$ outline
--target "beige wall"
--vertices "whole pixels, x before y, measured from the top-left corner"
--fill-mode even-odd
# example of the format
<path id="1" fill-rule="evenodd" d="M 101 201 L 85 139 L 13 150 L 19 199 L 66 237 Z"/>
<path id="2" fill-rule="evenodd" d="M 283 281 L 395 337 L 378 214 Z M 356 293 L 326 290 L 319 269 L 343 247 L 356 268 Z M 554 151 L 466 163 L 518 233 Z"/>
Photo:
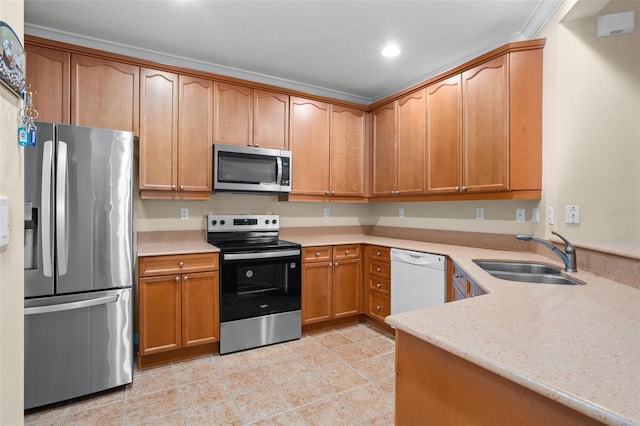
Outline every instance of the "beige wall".
<path id="1" fill-rule="evenodd" d="M 24 255 L 23 242 L 24 229 L 23 214 L 23 183 L 24 179 L 23 160 L 23 149 L 17 144 L 17 120 L 19 99 L 9 92 L 4 86 L 0 86 L 0 195 L 9 197 L 9 217 L 10 245 L 0 249 L 0 425 L 15 425 L 23 423 L 23 293 L 23 259 Z M 16 32 L 23 39 L 23 0 L 0 0 L 0 20 L 7 22 Z"/>
<path id="2" fill-rule="evenodd" d="M 600 38 L 595 37 L 595 15 L 635 9 L 636 23 L 640 17 L 640 1 L 613 1 L 573 0 L 563 3 L 538 36 L 548 39 L 544 50 L 543 137 L 543 199 L 539 201 L 509 201 L 354 204 L 279 203 L 276 197 L 260 196 L 216 195 L 208 202 L 182 202 L 138 201 L 135 206 L 137 230 L 172 229 L 204 229 L 206 213 L 276 213 L 282 215 L 282 226 L 329 226 L 364 224 L 512 234 L 531 233 L 548 238 L 552 229 L 572 239 L 598 244 L 605 240 L 622 241 L 640 245 L 640 55 L 640 31 L 637 24 L 633 34 Z M 564 207 L 567 203 L 581 206 L 581 223 L 577 225 L 564 224 Z M 555 207 L 555 225 L 545 224 L 546 207 Z M 191 220 L 182 222 L 179 218 L 181 206 L 190 208 Z M 526 223 L 516 223 L 516 208 L 525 208 Z M 532 208 L 540 208 L 540 224 L 531 223 Z M 475 221 L 476 207 L 485 208 L 485 221 Z M 330 218 L 322 218 L 323 208 L 330 208 Z M 398 208 L 404 208 L 404 218 L 399 218 Z"/>

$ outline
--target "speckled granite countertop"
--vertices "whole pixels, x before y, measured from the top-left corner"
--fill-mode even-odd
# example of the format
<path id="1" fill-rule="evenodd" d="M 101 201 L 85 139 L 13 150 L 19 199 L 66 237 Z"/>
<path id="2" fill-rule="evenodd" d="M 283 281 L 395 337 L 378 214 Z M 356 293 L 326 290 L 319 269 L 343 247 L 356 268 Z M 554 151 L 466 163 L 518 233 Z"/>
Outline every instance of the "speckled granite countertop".
<path id="1" fill-rule="evenodd" d="M 581 270 L 572 276 L 588 284 L 581 286 L 551 285 L 509 282 L 492 277 L 474 263 L 473 259 L 498 260 L 525 260 L 563 266 L 535 253 L 486 249 L 354 234 L 300 236 L 281 233 L 281 238 L 307 246 L 365 243 L 447 255 L 489 294 L 482 296 L 387 317 L 386 322 L 395 327 L 607 424 L 640 425 L 640 290 Z M 170 253 L 160 250 L 161 242 L 138 244 L 138 255 L 187 253 L 196 248 L 197 241 L 184 242 L 184 247 L 174 239 Z M 215 247 L 205 244 L 202 237 L 203 251 L 218 251 Z"/>
<path id="2" fill-rule="evenodd" d="M 581 286 L 551 285 L 510 282 L 494 278 L 475 264 L 474 259 L 519 260 L 534 261 L 559 266 L 563 264 L 533 253 L 496 250 L 358 235 L 328 235 L 316 237 L 292 237 L 288 239 L 306 245 L 365 243 L 447 255 L 489 294 L 482 296 L 387 317 L 386 322 L 395 327 L 607 424 L 640 424 L 640 290 L 582 271 L 571 275 L 588 284 Z"/>

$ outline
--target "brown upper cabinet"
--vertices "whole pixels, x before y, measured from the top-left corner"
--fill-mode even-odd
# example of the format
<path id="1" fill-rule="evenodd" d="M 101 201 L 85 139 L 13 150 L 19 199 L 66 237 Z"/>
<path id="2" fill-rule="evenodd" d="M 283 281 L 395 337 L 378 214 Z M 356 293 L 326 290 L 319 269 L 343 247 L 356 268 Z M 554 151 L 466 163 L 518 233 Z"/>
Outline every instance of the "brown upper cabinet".
<path id="1" fill-rule="evenodd" d="M 290 145 L 293 154 L 292 195 L 304 195 L 326 197 L 364 197 L 365 112 L 361 110 L 291 96 Z"/>
<path id="2" fill-rule="evenodd" d="M 28 58 L 28 66 L 26 72 L 26 80 L 32 92 L 33 106 L 38 112 L 38 121 L 70 124 L 70 53 L 38 46 L 25 45 L 25 51 Z"/>
<path id="3" fill-rule="evenodd" d="M 139 67 L 125 63 L 101 59 L 88 56 L 71 54 L 71 124 L 129 131 L 139 134 Z"/>
<path id="4" fill-rule="evenodd" d="M 427 86 L 427 193 L 434 194 L 539 190 L 541 186 L 541 133 L 542 51 L 539 49 L 511 52 L 480 64 L 461 73 Z"/>
<path id="5" fill-rule="evenodd" d="M 288 126 L 289 114 L 289 95 L 222 82 L 215 82 L 215 98 L 214 143 L 252 146 L 285 150 L 289 148 Z"/>
<path id="6" fill-rule="evenodd" d="M 425 90 L 421 89 L 383 106 L 374 111 L 373 148 L 373 175 L 372 196 L 421 195 L 425 193 Z"/>
<path id="7" fill-rule="evenodd" d="M 211 191 L 213 96 L 213 81 L 176 74 L 142 67 L 140 73 L 140 147 L 139 186 L 142 198 L 209 199 Z"/>

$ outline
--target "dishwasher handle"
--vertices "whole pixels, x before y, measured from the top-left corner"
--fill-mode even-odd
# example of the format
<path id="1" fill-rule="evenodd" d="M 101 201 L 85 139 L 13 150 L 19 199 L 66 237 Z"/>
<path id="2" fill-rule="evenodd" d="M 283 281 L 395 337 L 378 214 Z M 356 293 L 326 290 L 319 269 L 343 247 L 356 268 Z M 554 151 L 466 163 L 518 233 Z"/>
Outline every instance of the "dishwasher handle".
<path id="1" fill-rule="evenodd" d="M 421 266 L 444 265 L 444 256 L 440 256 L 426 253 L 422 253 L 409 251 L 404 250 L 392 249 L 391 254 L 391 261 L 397 261 L 409 264 Z"/>

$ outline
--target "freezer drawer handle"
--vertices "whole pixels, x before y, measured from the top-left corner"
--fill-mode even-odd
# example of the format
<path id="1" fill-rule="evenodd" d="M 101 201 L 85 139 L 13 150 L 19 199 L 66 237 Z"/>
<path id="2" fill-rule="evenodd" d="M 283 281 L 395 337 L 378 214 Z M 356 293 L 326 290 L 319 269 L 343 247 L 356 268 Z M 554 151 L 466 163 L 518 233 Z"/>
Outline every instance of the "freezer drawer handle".
<path id="1" fill-rule="evenodd" d="M 223 254 L 223 260 L 248 260 L 259 259 L 276 258 L 294 256 L 300 255 L 300 250 L 296 249 L 297 250 L 287 250 L 268 252 L 244 253 L 239 253 Z"/>
<path id="2" fill-rule="evenodd" d="M 119 295 L 114 295 L 99 298 L 74 302 L 52 305 L 24 308 L 24 315 L 31 315 L 71 310 L 84 308 L 117 302 Z"/>

